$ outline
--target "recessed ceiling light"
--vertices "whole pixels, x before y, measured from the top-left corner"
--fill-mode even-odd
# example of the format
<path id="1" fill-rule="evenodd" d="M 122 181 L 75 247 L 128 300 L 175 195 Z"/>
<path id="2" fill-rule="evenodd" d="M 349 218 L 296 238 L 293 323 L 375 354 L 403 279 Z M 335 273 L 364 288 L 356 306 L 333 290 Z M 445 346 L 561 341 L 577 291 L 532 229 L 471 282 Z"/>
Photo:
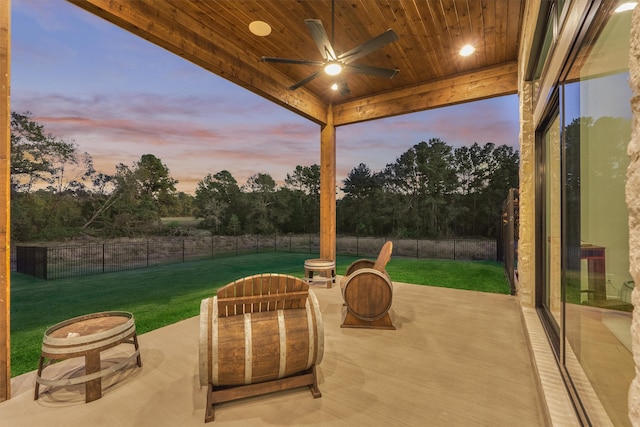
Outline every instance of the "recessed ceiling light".
<path id="1" fill-rule="evenodd" d="M 335 91 L 339 90 L 338 89 L 338 87 L 337 83 L 333 83 L 331 86 L 331 89 Z"/>
<path id="2" fill-rule="evenodd" d="M 271 26 L 267 23 L 263 21 L 254 21 L 249 24 L 249 29 L 254 35 L 261 36 L 268 36 L 271 32 Z"/>
<path id="3" fill-rule="evenodd" d="M 460 55 L 465 57 L 470 55 L 474 53 L 475 52 L 475 48 L 472 45 L 468 44 L 467 44 L 460 49 L 459 54 Z"/>
<path id="4" fill-rule="evenodd" d="M 637 2 L 624 2 L 619 5 L 615 10 L 616 13 L 619 13 L 632 10 L 637 6 Z"/>

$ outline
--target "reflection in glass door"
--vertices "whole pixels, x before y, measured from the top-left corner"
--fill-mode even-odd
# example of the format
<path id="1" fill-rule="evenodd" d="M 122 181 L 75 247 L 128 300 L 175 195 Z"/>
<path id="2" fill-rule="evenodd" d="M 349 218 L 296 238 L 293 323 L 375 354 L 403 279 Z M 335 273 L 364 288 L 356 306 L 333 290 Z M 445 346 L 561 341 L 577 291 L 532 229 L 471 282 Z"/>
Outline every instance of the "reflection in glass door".
<path id="1" fill-rule="evenodd" d="M 540 292 L 538 296 L 539 302 L 538 306 L 542 309 L 543 318 L 555 351 L 559 352 L 559 339 L 561 320 L 561 235 L 560 212 L 561 205 L 560 166 L 560 122 L 557 109 L 550 117 L 542 134 L 538 138 L 539 177 L 538 184 L 540 199 L 537 216 L 543 220 L 538 225 L 538 277 L 540 281 L 538 288 Z"/>

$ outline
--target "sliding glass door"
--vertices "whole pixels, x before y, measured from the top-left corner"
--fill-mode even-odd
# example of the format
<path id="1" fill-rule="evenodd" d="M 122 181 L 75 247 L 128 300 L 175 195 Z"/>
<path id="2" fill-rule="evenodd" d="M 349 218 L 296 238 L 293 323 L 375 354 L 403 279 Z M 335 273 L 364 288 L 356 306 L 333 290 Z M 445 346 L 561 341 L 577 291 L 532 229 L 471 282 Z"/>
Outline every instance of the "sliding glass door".
<path id="1" fill-rule="evenodd" d="M 631 115 L 628 65 L 629 37 L 631 13 L 614 13 L 614 3 L 605 1 L 578 38 L 577 46 L 562 73 L 552 98 L 548 102 L 546 118 L 538 129 L 536 142 L 538 170 L 537 187 L 537 305 L 576 405 L 591 425 L 631 426 L 627 413 L 627 392 L 635 373 L 631 350 L 631 292 L 635 286 L 629 273 L 628 220 L 625 199 L 625 177 L 629 161 L 626 151 L 631 135 Z"/>

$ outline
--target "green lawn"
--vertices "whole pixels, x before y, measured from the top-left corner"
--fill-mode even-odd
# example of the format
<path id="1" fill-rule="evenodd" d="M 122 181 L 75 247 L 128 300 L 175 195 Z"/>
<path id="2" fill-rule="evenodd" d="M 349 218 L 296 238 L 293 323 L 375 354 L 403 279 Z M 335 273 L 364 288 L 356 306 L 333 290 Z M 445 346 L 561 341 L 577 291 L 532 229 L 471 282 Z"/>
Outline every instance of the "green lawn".
<path id="1" fill-rule="evenodd" d="M 120 272 L 47 281 L 16 273 L 11 275 L 11 355 L 12 377 L 36 369 L 44 329 L 65 319 L 94 312 L 118 310 L 133 312 L 137 329 L 139 334 L 198 315 L 201 300 L 214 294 L 217 288 L 239 278 L 254 274 L 272 272 L 302 277 L 304 260 L 318 255 L 271 252 L 166 265 Z M 503 265 L 493 262 L 470 262 L 392 258 L 386 268 L 393 281 L 499 293 L 509 293 L 509 285 L 505 278 Z M 357 258 L 351 257 L 337 257 L 337 274 L 343 274 L 349 264 Z"/>

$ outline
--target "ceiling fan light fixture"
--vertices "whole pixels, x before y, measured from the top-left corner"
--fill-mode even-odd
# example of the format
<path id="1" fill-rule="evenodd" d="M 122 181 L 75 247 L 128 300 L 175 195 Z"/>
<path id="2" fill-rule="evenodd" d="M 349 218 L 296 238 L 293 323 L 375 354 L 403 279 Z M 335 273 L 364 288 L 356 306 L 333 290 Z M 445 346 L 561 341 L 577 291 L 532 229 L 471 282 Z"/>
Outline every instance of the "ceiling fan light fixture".
<path id="1" fill-rule="evenodd" d="M 337 75 L 341 73 L 343 69 L 343 67 L 340 63 L 336 62 L 329 62 L 329 63 L 325 65 L 324 70 L 326 74 L 333 76 Z"/>
<path id="2" fill-rule="evenodd" d="M 459 55 L 465 57 L 470 55 L 474 53 L 475 52 L 475 48 L 472 45 L 468 44 L 460 48 Z"/>
<path id="3" fill-rule="evenodd" d="M 632 10 L 637 6 L 637 2 L 622 2 L 615 10 L 616 13 L 619 13 Z"/>

